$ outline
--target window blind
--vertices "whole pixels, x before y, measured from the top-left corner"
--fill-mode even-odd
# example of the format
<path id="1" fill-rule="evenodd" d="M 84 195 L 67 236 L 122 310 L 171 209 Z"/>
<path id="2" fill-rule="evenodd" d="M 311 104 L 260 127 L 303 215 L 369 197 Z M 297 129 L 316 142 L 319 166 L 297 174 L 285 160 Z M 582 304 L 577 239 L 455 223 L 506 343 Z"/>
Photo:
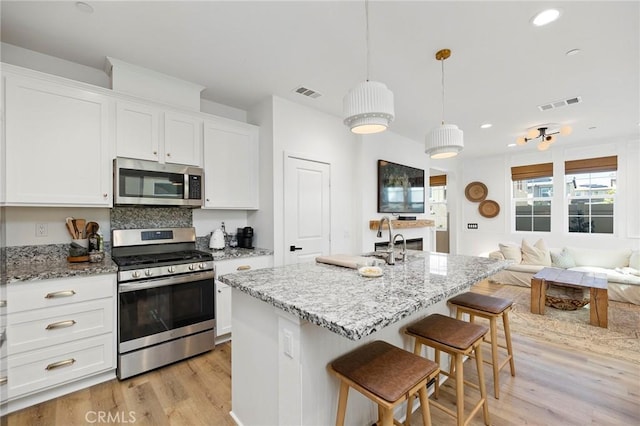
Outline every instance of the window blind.
<path id="1" fill-rule="evenodd" d="M 429 184 L 431 187 L 436 186 L 446 186 L 447 180 L 446 175 L 439 175 L 437 176 L 430 176 L 429 180 Z"/>
<path id="2" fill-rule="evenodd" d="M 603 157 L 579 160 L 565 161 L 565 174 L 572 174 L 596 172 L 613 171 L 617 171 L 617 156 L 611 156 L 607 157 Z"/>
<path id="3" fill-rule="evenodd" d="M 540 164 L 512 167 L 511 169 L 512 181 L 517 181 L 536 178 L 545 177 L 553 177 L 553 163 L 544 163 Z"/>

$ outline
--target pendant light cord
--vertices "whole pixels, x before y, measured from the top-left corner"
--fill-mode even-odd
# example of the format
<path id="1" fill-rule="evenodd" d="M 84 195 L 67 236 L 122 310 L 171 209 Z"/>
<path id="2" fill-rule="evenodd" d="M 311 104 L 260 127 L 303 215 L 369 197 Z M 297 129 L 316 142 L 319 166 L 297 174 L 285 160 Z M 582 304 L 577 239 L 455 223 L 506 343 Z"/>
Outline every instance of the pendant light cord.
<path id="1" fill-rule="evenodd" d="M 369 9 L 368 0 L 365 0 L 365 7 L 366 29 L 366 81 L 369 81 L 370 55 L 369 42 Z"/>
<path id="2" fill-rule="evenodd" d="M 442 86 L 442 125 L 446 124 L 445 123 L 444 119 L 445 109 L 445 87 L 444 66 L 444 59 L 445 58 L 441 59 L 441 64 L 442 80 L 441 78 Z"/>

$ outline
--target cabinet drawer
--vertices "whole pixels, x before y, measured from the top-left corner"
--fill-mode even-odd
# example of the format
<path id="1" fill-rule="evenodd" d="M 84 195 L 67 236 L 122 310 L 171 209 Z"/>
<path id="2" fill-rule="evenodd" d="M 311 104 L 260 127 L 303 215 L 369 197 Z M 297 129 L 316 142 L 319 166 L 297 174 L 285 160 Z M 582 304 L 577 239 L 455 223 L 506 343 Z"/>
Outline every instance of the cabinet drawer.
<path id="1" fill-rule="evenodd" d="M 115 307 L 113 298 L 104 298 L 97 300 L 17 313 L 10 315 L 7 330 L 8 355 L 13 355 L 25 351 L 43 348 L 75 340 L 112 332 L 113 328 Z"/>
<path id="2" fill-rule="evenodd" d="M 98 337 L 78 340 L 67 344 L 53 346 L 49 348 L 11 356 L 7 357 L 8 369 L 7 389 L 9 400 L 26 394 L 114 368 L 115 350 L 112 332 Z"/>
<path id="3" fill-rule="evenodd" d="M 226 274 L 240 272 L 247 270 L 271 267 L 273 264 L 273 256 L 259 256 L 257 257 L 253 257 L 234 259 L 214 262 L 216 274 L 216 277 Z"/>
<path id="4" fill-rule="evenodd" d="M 8 299 L 7 308 L 9 314 L 36 309 L 58 306 L 101 298 L 114 297 L 116 289 L 116 274 L 105 274 L 96 276 L 72 278 L 54 279 L 50 280 L 14 283 L 6 286 Z"/>

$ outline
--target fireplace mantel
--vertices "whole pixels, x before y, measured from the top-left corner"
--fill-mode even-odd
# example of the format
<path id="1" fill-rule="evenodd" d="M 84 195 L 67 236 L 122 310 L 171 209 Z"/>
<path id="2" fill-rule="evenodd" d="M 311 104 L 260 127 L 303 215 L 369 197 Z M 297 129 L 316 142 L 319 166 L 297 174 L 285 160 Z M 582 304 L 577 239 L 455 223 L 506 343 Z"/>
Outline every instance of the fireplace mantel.
<path id="1" fill-rule="evenodd" d="M 417 220 L 391 220 L 392 229 L 424 228 L 427 227 L 434 227 L 436 223 L 432 220 L 424 219 Z M 377 230 L 379 225 L 380 220 L 369 220 L 369 226 L 370 230 Z M 387 229 L 388 227 L 386 223 L 383 225 L 383 229 Z"/>

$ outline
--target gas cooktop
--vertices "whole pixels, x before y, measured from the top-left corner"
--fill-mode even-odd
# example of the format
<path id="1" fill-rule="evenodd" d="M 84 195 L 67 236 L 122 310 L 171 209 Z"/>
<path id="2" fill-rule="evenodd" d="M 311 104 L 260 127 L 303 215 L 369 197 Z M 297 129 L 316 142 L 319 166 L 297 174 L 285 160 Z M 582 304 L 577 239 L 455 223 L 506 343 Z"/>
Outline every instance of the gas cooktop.
<path id="1" fill-rule="evenodd" d="M 122 256 L 113 258 L 114 262 L 121 268 L 134 266 L 138 266 L 142 267 L 148 265 L 156 266 L 196 262 L 209 261 L 213 259 L 213 257 L 211 253 L 195 250 L 185 250 L 181 251 L 165 253 L 145 254 Z"/>

